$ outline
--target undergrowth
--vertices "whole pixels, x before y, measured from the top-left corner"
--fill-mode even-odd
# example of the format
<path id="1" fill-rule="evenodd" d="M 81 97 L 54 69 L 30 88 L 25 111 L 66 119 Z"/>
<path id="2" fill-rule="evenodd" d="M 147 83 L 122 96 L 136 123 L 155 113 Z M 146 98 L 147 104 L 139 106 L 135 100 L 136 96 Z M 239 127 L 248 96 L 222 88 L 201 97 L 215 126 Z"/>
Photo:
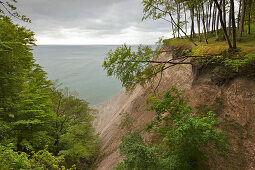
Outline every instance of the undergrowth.
<path id="1" fill-rule="evenodd" d="M 176 53 L 180 56 L 193 56 L 192 58 L 193 66 L 201 70 L 198 72 L 202 73 L 206 70 L 211 72 L 212 81 L 216 83 L 217 85 L 221 85 L 234 78 L 240 76 L 244 77 L 255 78 L 255 34 L 253 33 L 249 35 L 245 34 L 242 38 L 242 40 L 237 43 L 237 47 L 238 47 L 236 51 L 228 51 L 228 47 L 223 37 L 222 31 L 220 29 L 220 37 L 222 38 L 217 41 L 216 42 L 214 33 L 208 33 L 208 44 L 202 41 L 198 42 L 198 46 L 193 45 L 188 39 L 184 38 L 170 39 L 164 40 L 165 45 L 169 47 L 168 49 L 172 50 L 173 58 L 176 57 Z M 197 37 L 193 39 L 197 42 Z"/>

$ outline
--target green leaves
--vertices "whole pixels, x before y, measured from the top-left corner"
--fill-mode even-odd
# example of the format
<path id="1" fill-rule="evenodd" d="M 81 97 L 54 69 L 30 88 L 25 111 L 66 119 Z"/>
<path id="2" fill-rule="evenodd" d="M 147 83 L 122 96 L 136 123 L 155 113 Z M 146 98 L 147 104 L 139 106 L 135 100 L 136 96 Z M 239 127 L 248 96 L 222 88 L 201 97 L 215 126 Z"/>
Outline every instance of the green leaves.
<path id="1" fill-rule="evenodd" d="M 224 59 L 222 62 L 226 67 L 230 67 L 233 70 L 237 72 L 239 72 L 240 68 L 247 66 L 249 64 L 254 64 L 255 59 L 255 55 L 254 53 L 250 53 L 244 56 L 245 57 L 231 59 L 229 58 Z"/>
<path id="2" fill-rule="evenodd" d="M 133 133 L 129 133 L 122 138 L 122 142 L 119 147 L 121 154 L 125 157 L 123 162 L 118 164 L 117 169 L 163 169 L 207 169 L 207 158 L 211 155 L 207 152 L 212 149 L 221 152 L 226 152 L 228 148 L 223 131 L 215 129 L 218 122 L 213 112 L 209 111 L 203 114 L 198 114 L 194 113 L 191 107 L 187 105 L 185 100 L 181 98 L 182 91 L 179 91 L 177 88 L 173 87 L 165 93 L 162 97 L 148 97 L 147 102 L 152 105 L 146 110 L 155 111 L 156 115 L 155 120 L 145 127 L 149 130 L 153 130 L 160 136 L 158 143 L 151 146 L 146 146 L 138 132 Z"/>
<path id="3" fill-rule="evenodd" d="M 20 153 L 14 151 L 13 148 L 12 144 L 9 144 L 7 147 L 5 146 L 0 145 L 0 165 L 1 169 L 30 169 L 30 163 L 29 163 L 27 154 L 23 153 L 18 154 Z"/>
<path id="4" fill-rule="evenodd" d="M 122 143 L 119 146 L 121 155 L 125 155 L 124 162 L 117 165 L 116 170 L 130 169 L 149 170 L 160 168 L 158 164 L 159 159 L 158 158 L 157 154 L 155 154 L 154 149 L 146 146 L 145 145 L 141 136 L 138 132 L 134 132 L 136 133 L 129 133 L 121 139 Z"/>
<path id="5" fill-rule="evenodd" d="M 35 153 L 33 153 L 33 155 L 31 159 L 29 161 L 31 164 L 31 168 L 34 169 L 50 169 L 55 170 L 62 169 L 60 165 L 62 165 L 64 161 L 64 157 L 62 156 L 55 156 L 46 149 L 48 149 L 46 146 L 46 148 Z"/>
<path id="6" fill-rule="evenodd" d="M 17 3 L 17 0 L 4 0 L 0 1 L 0 2 L 2 10 L 1 8 L 0 11 L 1 16 L 5 16 L 9 15 L 13 17 L 21 20 L 25 22 L 30 22 L 31 24 L 31 20 L 27 17 L 24 15 L 20 15 L 17 11 L 17 7 L 12 3 Z"/>
<path id="7" fill-rule="evenodd" d="M 54 121 L 52 125 L 54 127 L 53 134 L 54 140 L 55 140 L 53 148 L 55 154 L 62 155 L 65 159 L 65 166 L 70 167 L 75 163 L 77 167 L 84 166 L 83 168 L 88 168 L 92 163 L 94 159 L 97 152 L 98 146 L 98 136 L 94 134 L 94 129 L 92 126 L 92 122 L 94 118 L 92 114 L 94 110 L 90 109 L 87 102 L 78 98 L 67 88 L 62 89 L 58 89 L 53 87 L 51 96 L 52 104 L 52 110 L 54 111 L 55 117 Z"/>
<path id="8" fill-rule="evenodd" d="M 153 20 L 162 19 L 162 18 L 164 19 L 169 12 L 174 13 L 175 10 L 177 9 L 172 5 L 176 3 L 173 1 L 157 0 L 143 0 L 142 5 L 143 3 L 144 8 L 143 11 L 144 15 L 142 19 L 143 20 L 147 20 L 145 19 L 152 18 Z"/>
<path id="9" fill-rule="evenodd" d="M 142 85 L 144 85 L 147 81 L 155 76 L 160 70 L 162 64 L 155 65 L 151 65 L 150 62 L 155 55 L 157 54 L 158 50 L 159 49 L 153 50 L 148 46 L 138 46 L 137 52 L 133 51 L 132 50 L 130 45 L 129 47 L 125 44 L 120 47 L 119 47 L 114 51 L 110 50 L 107 55 L 109 56 L 104 60 L 103 67 L 107 71 L 107 75 L 110 76 L 114 76 L 119 79 L 122 83 L 123 86 L 127 88 L 127 90 L 132 89 L 138 82 Z"/>
<path id="10" fill-rule="evenodd" d="M 83 164 L 83 168 L 88 168 L 89 166 L 95 158 L 95 154 L 97 153 L 98 145 L 98 140 L 97 135 L 93 135 L 93 128 L 91 123 L 85 123 L 83 124 L 79 124 L 68 128 L 67 133 L 61 135 L 60 140 L 60 145 L 61 151 L 60 149 L 59 155 L 63 155 L 66 160 L 66 163 L 68 167 L 69 167 L 74 164 L 78 165 L 83 162 L 86 162 L 86 164 Z"/>
<path id="11" fill-rule="evenodd" d="M 73 169 L 73 163 L 79 167 L 82 163 L 88 165 L 87 168 L 91 165 L 96 154 L 98 143 L 98 136 L 93 133 L 92 120 L 93 122 L 93 110 L 90 109 L 87 102 L 76 97 L 67 89 L 56 89 L 53 85 L 51 81 L 47 80 L 46 74 L 43 70 L 35 61 L 31 52 L 34 41 L 34 33 L 24 28 L 14 24 L 7 18 L 0 18 L 0 168 L 7 169 L 64 169 L 67 167 Z M 12 147 L 7 146 L 9 143 L 13 143 Z M 45 148 L 46 145 L 50 147 Z M 63 156 L 56 156 L 59 154 Z M 65 167 L 60 166 L 65 165 Z"/>

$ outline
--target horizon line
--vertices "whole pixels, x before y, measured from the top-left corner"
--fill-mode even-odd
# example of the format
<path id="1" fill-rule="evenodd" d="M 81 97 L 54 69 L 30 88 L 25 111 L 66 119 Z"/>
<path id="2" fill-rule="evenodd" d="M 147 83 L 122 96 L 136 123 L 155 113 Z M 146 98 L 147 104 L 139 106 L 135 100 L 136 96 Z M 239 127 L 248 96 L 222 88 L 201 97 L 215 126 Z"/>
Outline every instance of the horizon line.
<path id="1" fill-rule="evenodd" d="M 81 46 L 92 45 L 90 46 L 94 45 L 93 46 L 99 45 L 97 46 L 104 45 L 125 45 L 123 44 L 130 45 L 156 45 L 154 44 L 141 44 L 143 43 L 139 44 L 129 44 L 126 43 L 122 44 L 36 44 L 36 46 L 44 45 L 48 45 L 49 46 L 50 45 L 55 46 L 53 45 L 57 46 L 61 46 L 59 45 L 64 46 Z"/>

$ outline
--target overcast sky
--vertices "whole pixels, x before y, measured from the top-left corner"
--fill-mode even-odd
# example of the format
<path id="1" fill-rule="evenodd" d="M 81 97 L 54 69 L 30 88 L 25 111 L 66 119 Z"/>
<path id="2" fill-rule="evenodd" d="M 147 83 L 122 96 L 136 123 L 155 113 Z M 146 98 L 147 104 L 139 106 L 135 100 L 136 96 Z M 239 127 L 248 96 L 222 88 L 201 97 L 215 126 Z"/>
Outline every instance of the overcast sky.
<path id="1" fill-rule="evenodd" d="M 17 5 L 19 13 L 26 15 L 32 20 L 32 24 L 25 23 L 26 26 L 36 33 L 37 44 L 121 44 L 125 43 L 130 44 L 152 44 L 156 42 L 158 38 L 163 36 L 166 38 L 171 36 L 170 24 L 165 21 L 152 21 L 154 20 L 141 21 L 143 14 L 142 0 L 19 0 Z"/>

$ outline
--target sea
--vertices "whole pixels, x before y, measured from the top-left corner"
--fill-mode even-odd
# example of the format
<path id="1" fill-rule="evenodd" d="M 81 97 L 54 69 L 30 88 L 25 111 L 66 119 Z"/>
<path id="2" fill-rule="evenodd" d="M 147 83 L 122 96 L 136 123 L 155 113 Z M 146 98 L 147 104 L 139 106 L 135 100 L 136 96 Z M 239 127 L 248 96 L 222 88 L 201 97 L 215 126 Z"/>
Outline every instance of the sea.
<path id="1" fill-rule="evenodd" d="M 62 84 L 62 87 L 69 87 L 71 91 L 78 94 L 78 97 L 87 101 L 91 105 L 98 104 L 105 101 L 110 98 L 117 93 L 122 89 L 121 82 L 116 78 L 107 76 L 106 71 L 101 67 L 108 51 L 112 49 L 115 49 L 119 46 L 115 45 L 39 45 L 34 48 L 33 52 L 37 63 L 43 67 L 48 74 L 48 79 L 55 81 Z"/>

